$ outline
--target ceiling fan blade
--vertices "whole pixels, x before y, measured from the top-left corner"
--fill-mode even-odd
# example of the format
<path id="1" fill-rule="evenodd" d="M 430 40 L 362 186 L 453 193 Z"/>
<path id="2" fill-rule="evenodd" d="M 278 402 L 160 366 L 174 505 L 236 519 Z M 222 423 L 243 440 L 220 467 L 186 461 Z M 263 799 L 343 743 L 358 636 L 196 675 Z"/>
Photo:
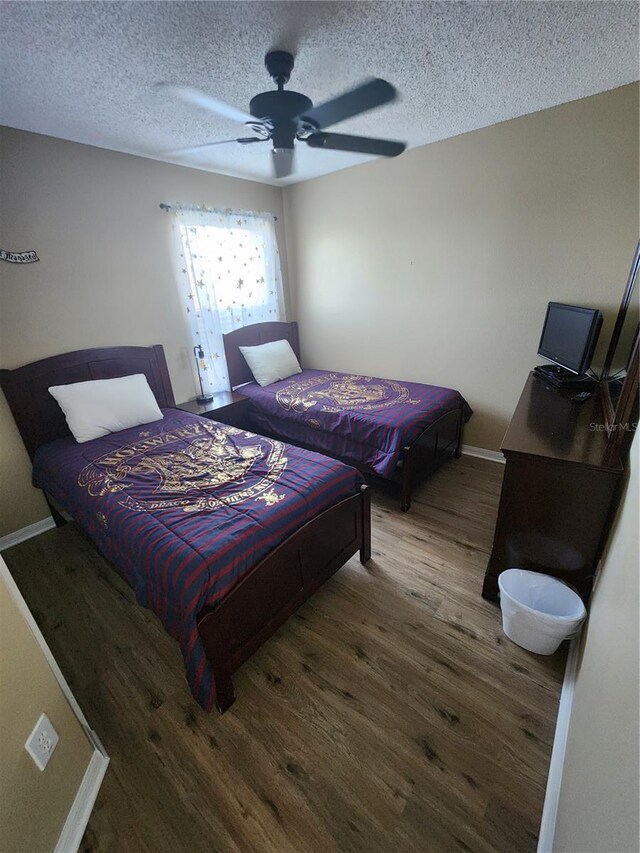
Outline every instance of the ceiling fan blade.
<path id="1" fill-rule="evenodd" d="M 209 148 L 219 145 L 231 143 L 238 143 L 242 145 L 246 145 L 255 142 L 261 142 L 268 141 L 268 138 L 256 137 L 247 137 L 245 138 L 236 138 L 217 141 L 200 145 L 177 149 L 165 152 L 165 156 L 184 156 L 196 153 L 200 153 Z"/>
<path id="2" fill-rule="evenodd" d="M 315 107 L 299 116 L 301 122 L 310 124 L 317 129 L 321 129 L 337 123 L 392 101 L 396 98 L 397 92 L 391 84 L 381 78 L 371 78 L 353 89 L 341 95 Z"/>
<path id="3" fill-rule="evenodd" d="M 294 148 L 274 148 L 272 151 L 272 158 L 274 174 L 276 178 L 284 178 L 291 174 L 293 166 Z"/>
<path id="4" fill-rule="evenodd" d="M 331 133 L 316 132 L 310 135 L 304 140 L 310 147 L 346 151 L 390 157 L 399 156 L 406 148 L 406 144 L 398 141 Z"/>
<path id="5" fill-rule="evenodd" d="M 176 85 L 168 83 L 158 83 L 155 88 L 175 96 L 184 101 L 229 119 L 244 123 L 250 122 L 255 123 L 256 119 L 248 113 L 242 111 L 222 101 L 216 99 L 199 90 L 186 86 Z"/>

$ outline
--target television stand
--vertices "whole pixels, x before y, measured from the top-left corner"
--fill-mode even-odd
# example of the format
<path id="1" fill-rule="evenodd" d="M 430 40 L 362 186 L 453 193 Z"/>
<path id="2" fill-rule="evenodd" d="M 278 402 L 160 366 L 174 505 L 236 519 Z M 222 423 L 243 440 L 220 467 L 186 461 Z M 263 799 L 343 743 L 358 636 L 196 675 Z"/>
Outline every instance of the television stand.
<path id="1" fill-rule="evenodd" d="M 498 577 L 502 571 L 514 567 L 544 573 L 565 581 L 573 586 L 586 603 L 589 598 L 596 570 L 618 503 L 623 477 L 623 463 L 618 450 L 611 449 L 601 416 L 601 401 L 598 391 L 582 406 L 573 405 L 571 400 L 532 373 L 529 377 L 502 443 L 506 464 L 493 546 L 484 581 L 482 596 L 491 600 L 498 599 Z"/>
<path id="2" fill-rule="evenodd" d="M 593 391 L 597 383 L 595 379 L 585 374 L 580 375 L 575 374 L 557 365 L 540 365 L 534 368 L 534 374 L 558 389 L 570 391 Z"/>

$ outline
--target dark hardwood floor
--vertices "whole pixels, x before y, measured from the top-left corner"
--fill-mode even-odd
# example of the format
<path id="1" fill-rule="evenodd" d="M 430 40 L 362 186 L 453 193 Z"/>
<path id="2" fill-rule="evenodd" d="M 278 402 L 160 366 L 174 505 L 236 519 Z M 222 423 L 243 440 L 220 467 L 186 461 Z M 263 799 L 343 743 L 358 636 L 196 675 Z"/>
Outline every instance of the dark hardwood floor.
<path id="1" fill-rule="evenodd" d="M 88 851 L 261 851 L 279 853 L 443 851 L 535 851 L 565 658 L 564 650 L 547 659 L 515 647 L 502 633 L 499 609 L 479 596 L 491 544 L 503 467 L 466 456 L 442 469 L 416 493 L 410 514 L 397 511 L 397 491 L 381 485 L 373 488 L 373 560 L 364 568 L 354 557 L 234 676 L 238 699 L 227 715 L 205 714 L 190 697 L 177 644 L 166 635 L 155 617 L 135 603 L 132 592 L 73 525 L 46 533 L 4 552 L 6 561 L 86 715 L 112 758 L 81 849 Z"/>

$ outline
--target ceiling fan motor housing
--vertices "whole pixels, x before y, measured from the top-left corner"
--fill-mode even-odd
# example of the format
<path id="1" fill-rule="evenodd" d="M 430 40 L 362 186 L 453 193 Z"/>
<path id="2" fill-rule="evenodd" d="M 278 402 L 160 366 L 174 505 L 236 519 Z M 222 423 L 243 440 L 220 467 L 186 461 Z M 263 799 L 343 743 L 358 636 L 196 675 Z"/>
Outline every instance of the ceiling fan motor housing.
<path id="1" fill-rule="evenodd" d="M 294 121 L 295 118 L 313 107 L 312 101 L 304 95 L 291 91 L 280 90 L 278 91 L 268 91 L 255 96 L 250 102 L 249 111 L 256 119 L 267 121 L 273 128 L 272 136 L 275 147 L 293 148 L 295 136 L 299 128 L 298 123 Z"/>
<path id="2" fill-rule="evenodd" d="M 249 110 L 252 115 L 259 119 L 270 119 L 274 124 L 280 121 L 291 120 L 297 116 L 309 110 L 313 107 L 312 101 L 304 95 L 290 90 L 268 91 L 257 95 L 250 101 Z"/>

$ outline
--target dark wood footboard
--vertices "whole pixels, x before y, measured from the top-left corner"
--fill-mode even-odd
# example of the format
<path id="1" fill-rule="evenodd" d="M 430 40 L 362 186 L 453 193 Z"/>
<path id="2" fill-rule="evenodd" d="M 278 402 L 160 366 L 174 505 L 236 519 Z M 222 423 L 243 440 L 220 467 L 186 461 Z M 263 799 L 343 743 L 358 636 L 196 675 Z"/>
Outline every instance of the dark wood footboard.
<path id="1" fill-rule="evenodd" d="M 258 649 L 295 610 L 354 554 L 359 551 L 361 563 L 366 563 L 371 556 L 370 494 L 364 485 L 359 493 L 338 503 L 303 526 L 258 564 L 221 602 L 210 608 L 204 608 L 199 616 L 198 627 L 208 659 L 213 670 L 216 686 L 216 703 L 221 713 L 227 710 L 235 699 L 231 674 Z"/>
<path id="2" fill-rule="evenodd" d="M 319 450 L 313 441 L 305 442 L 297 439 L 293 441 L 288 435 L 266 429 L 263 425 L 250 420 L 251 429 L 257 433 L 282 441 L 288 442 L 309 450 L 326 454 L 361 471 L 369 480 L 386 479 L 399 484 L 401 491 L 401 509 L 405 512 L 410 509 L 413 490 L 442 464 L 452 458 L 460 458 L 462 445 L 464 425 L 464 409 L 460 408 L 444 414 L 425 429 L 413 442 L 402 449 L 400 463 L 391 477 L 383 478 L 370 467 L 351 458 L 329 453 L 326 449 Z"/>
<path id="3" fill-rule="evenodd" d="M 401 508 L 405 513 L 410 508 L 413 489 L 425 478 L 444 462 L 452 457 L 458 458 L 461 452 L 464 423 L 464 410 L 460 408 L 444 414 L 431 424 L 416 438 L 414 442 L 403 449 L 401 464 L 395 479 L 400 482 L 402 491 Z"/>

